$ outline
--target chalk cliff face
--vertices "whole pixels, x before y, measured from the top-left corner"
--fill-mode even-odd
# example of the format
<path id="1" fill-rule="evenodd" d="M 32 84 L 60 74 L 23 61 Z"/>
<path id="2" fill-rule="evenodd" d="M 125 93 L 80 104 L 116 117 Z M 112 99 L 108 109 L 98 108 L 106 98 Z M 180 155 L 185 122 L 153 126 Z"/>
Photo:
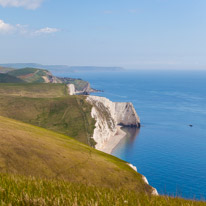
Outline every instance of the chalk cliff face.
<path id="1" fill-rule="evenodd" d="M 135 127 L 140 127 L 140 120 L 132 104 L 133 103 L 125 103 L 113 102 L 106 98 L 102 97 L 92 96 L 88 96 L 87 101 L 93 106 L 91 114 L 93 118 L 95 118 L 96 122 L 93 137 L 97 144 L 95 148 L 104 152 L 111 153 L 113 149 L 126 134 L 124 131 L 120 130 L 120 126 Z M 150 194 L 157 196 L 158 194 L 157 190 L 152 187 L 152 193 Z M 133 164 L 127 163 L 131 168 L 137 172 L 137 169 Z M 142 175 L 142 178 L 145 183 L 149 185 L 148 181 L 146 177 Z"/>
<path id="2" fill-rule="evenodd" d="M 79 83 L 77 82 L 75 83 L 75 80 L 70 78 L 63 78 L 65 79 L 61 78 L 61 79 L 65 80 L 61 82 L 64 83 L 66 83 L 66 80 L 69 79 L 68 81 L 72 81 L 71 82 L 73 81 L 74 83 L 67 83 L 68 90 L 70 95 L 87 95 L 94 92 L 100 92 L 97 90 L 93 89 L 90 87 L 90 83 L 87 82 L 82 80 L 77 80 L 80 81 L 85 82 L 84 83 L 85 86 L 83 87 L 82 85 L 82 87 L 79 91 L 77 85 L 74 84 L 80 84 L 82 83 L 80 82 Z"/>
<path id="3" fill-rule="evenodd" d="M 140 125 L 140 120 L 132 104 L 130 103 L 121 103 L 113 102 L 106 98 L 102 97 L 93 96 L 89 96 L 88 95 L 87 100 L 93 107 L 92 108 L 92 117 L 95 118 L 96 122 L 93 137 L 97 144 L 95 147 L 99 150 L 110 153 L 112 150 L 119 142 L 125 135 L 125 134 L 122 130 L 121 132 L 119 125 L 124 126 L 128 126 L 139 127 Z"/>
<path id="4" fill-rule="evenodd" d="M 69 95 L 75 95 L 75 88 L 74 84 L 69 84 L 67 85 L 68 89 Z"/>
<path id="5" fill-rule="evenodd" d="M 89 94 L 93 92 L 98 92 L 98 90 L 92 89 L 89 82 L 85 85 L 84 89 L 83 87 L 81 91 L 78 92 L 84 94 Z"/>
<path id="6" fill-rule="evenodd" d="M 115 108 L 116 118 L 117 124 L 124 126 L 129 126 L 140 127 L 140 120 L 132 104 L 133 103 L 120 103 L 116 102 L 118 103 L 113 103 L 115 104 Z"/>

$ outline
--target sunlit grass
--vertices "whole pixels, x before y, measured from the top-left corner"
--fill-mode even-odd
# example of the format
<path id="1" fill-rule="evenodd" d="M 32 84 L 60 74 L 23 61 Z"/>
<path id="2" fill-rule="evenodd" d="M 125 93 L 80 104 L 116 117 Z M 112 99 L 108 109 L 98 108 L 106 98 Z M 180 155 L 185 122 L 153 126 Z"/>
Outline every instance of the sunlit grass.
<path id="1" fill-rule="evenodd" d="M 22 205 L 20 206 L 29 205 L 56 205 L 63 206 L 61 205 L 76 206 L 118 206 L 122 205 L 139 206 L 155 205 L 158 206 L 167 206 L 171 205 L 178 206 L 196 206 L 206 205 L 204 202 L 190 201 L 178 198 L 172 198 L 165 196 L 161 196 L 157 197 L 153 196 L 149 196 L 145 194 L 132 191 L 125 190 L 111 189 L 93 186 L 89 186 L 81 184 L 69 183 L 64 181 L 48 180 L 44 180 L 38 179 L 31 177 L 29 178 L 11 175 L 0 174 L 0 201 L 1 205 Z"/>

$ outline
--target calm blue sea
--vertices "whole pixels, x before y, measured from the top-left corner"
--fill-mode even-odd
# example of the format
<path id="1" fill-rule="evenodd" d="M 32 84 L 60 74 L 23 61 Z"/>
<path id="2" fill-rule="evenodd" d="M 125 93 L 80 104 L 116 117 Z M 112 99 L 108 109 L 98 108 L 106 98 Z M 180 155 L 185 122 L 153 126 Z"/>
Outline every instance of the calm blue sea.
<path id="1" fill-rule="evenodd" d="M 126 71 L 128 72 L 102 73 L 84 73 L 62 74 L 60 76 L 79 77 L 89 81 L 94 88 L 104 90 L 104 93 L 94 94 L 107 97 L 113 101 L 128 102 L 132 102 L 137 112 L 141 119 L 142 126 L 135 136 L 124 139 L 113 151 L 113 155 L 130 162 L 137 167 L 139 172 L 146 176 L 150 184 L 157 189 L 160 194 L 178 195 L 187 198 L 206 198 L 206 71 Z M 191 123 L 194 127 L 188 127 Z"/>

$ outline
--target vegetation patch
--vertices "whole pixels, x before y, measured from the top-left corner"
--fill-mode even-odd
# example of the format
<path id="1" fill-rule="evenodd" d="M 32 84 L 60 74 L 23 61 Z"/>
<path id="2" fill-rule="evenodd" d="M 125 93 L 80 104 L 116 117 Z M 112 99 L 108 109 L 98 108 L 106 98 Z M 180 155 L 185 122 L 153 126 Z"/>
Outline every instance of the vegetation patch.
<path id="1" fill-rule="evenodd" d="M 24 69 L 20 69 L 14 70 L 10 72 L 8 72 L 9 75 L 19 78 L 25 81 L 25 82 L 32 83 L 44 83 L 45 81 L 43 77 L 43 76 L 47 76 L 48 75 L 48 71 L 47 70 L 43 70 L 34 68 L 22 68 Z"/>
<path id="2" fill-rule="evenodd" d="M 8 84 L 0 83 L 0 95 L 9 96 L 29 97 L 38 98 L 46 98 L 61 97 L 68 96 L 68 89 L 66 85 L 62 84 L 50 84 L 52 83 L 44 84 L 45 83 L 39 84 L 31 83 L 29 84 L 23 83 L 14 84 L 10 83 Z"/>
<path id="3" fill-rule="evenodd" d="M 86 101 L 84 97 L 80 96 L 72 96 L 57 98 L 32 98 L 24 97 L 2 96 L 0 94 L 0 115 L 18 120 L 55 131 L 72 137 L 86 144 L 90 144 L 90 139 L 93 135 L 95 120 L 91 116 L 91 107 Z"/>
<path id="4" fill-rule="evenodd" d="M 157 197 L 147 195 L 143 193 L 121 189 L 112 189 L 95 186 L 90 186 L 82 184 L 70 183 L 63 181 L 48 180 L 44 179 L 39 179 L 32 177 L 26 177 L 10 175 L 6 175 L 0 174 L 0 205 L 7 205 L 26 206 L 30 205 L 39 206 L 49 205 L 64 206 L 68 205 L 75 206 L 79 205 L 84 206 L 147 206 L 151 205 L 158 206 L 202 206 L 206 205 L 205 202 L 192 201 L 186 200 L 179 198 L 174 198 L 165 196 L 161 196 Z"/>
<path id="5" fill-rule="evenodd" d="M 0 66 L 0 73 L 7 73 L 7 72 L 15 70 L 13 68 L 5 67 Z"/>
<path id="6" fill-rule="evenodd" d="M 38 178 L 61 180 L 68 182 L 100 187 L 104 188 L 121 189 L 127 189 L 133 191 L 144 193 L 151 193 L 151 187 L 145 184 L 140 174 L 137 173 L 123 161 L 115 157 L 96 150 L 69 137 L 44 129 L 3 117 L 0 117 L 0 132 L 1 136 L 0 141 L 0 173 L 15 174 L 15 175 L 32 176 Z M 1 182 L 0 187 L 2 187 Z"/>
<path id="7" fill-rule="evenodd" d="M 6 74 L 0 73 L 0 82 L 3 83 L 23 83 L 24 81 L 16 77 Z"/>

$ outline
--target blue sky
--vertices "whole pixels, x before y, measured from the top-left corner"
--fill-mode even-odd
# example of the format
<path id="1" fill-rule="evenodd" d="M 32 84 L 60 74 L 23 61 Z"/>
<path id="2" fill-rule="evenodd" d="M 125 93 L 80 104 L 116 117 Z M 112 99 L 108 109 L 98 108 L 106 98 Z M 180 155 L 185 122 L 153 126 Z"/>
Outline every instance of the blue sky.
<path id="1" fill-rule="evenodd" d="M 105 1 L 96 0 L 0 0 L 0 63 L 29 62 L 48 64 L 84 65 L 103 66 L 121 66 L 126 68 L 149 69 L 206 69 L 206 0 L 103 0 Z"/>

